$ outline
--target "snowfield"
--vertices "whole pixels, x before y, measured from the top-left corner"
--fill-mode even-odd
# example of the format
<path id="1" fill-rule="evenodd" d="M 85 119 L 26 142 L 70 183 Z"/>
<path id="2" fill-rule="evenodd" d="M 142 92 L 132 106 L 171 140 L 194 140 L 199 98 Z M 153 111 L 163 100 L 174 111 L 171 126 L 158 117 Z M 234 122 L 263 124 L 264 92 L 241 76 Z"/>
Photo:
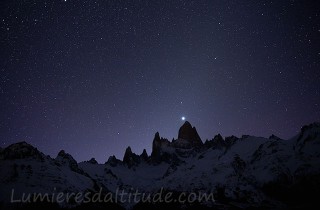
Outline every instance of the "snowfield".
<path id="1" fill-rule="evenodd" d="M 137 155 L 127 149 L 123 162 L 111 156 L 105 164 L 99 164 L 93 159 L 89 161 L 78 163 L 66 151 L 61 151 L 55 159 L 47 156 L 25 142 L 16 143 L 0 150 L 0 206 L 7 207 L 18 207 L 11 203 L 14 191 L 14 199 L 18 200 L 23 194 L 34 193 L 47 193 L 51 195 L 58 192 L 69 193 L 99 192 L 116 194 L 117 191 L 130 192 L 136 191 L 154 194 L 163 189 L 167 191 L 192 193 L 196 192 L 211 193 L 216 197 L 214 202 L 200 202 L 200 205 L 217 209 L 246 208 L 253 207 L 271 209 L 276 208 L 283 209 L 298 206 L 307 207 L 316 203 L 315 194 L 319 192 L 320 186 L 320 123 L 315 123 L 303 127 L 298 135 L 288 140 L 283 140 L 273 136 L 266 138 L 249 136 L 222 138 L 219 134 L 213 139 L 204 143 L 200 142 L 195 129 L 187 121 L 179 131 L 179 136 L 190 137 L 190 139 L 178 139 L 171 142 L 160 137 L 157 133 L 153 142 L 153 150 L 150 156 L 145 154 Z M 140 204 L 126 201 L 117 203 L 119 208 L 138 208 Z M 58 204 L 61 208 L 81 206 L 83 203 L 71 202 L 63 202 Z M 183 204 L 178 208 L 187 208 L 191 206 Z"/>

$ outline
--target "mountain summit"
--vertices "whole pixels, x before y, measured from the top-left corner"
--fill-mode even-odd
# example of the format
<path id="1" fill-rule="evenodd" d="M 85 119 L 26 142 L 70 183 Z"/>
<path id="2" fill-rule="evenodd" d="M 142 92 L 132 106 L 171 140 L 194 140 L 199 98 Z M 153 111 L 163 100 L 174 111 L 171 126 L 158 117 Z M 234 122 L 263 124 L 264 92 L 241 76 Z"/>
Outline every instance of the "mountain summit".
<path id="1" fill-rule="evenodd" d="M 191 151 L 195 148 L 199 148 L 203 146 L 203 142 L 202 142 L 200 137 L 197 132 L 196 128 L 191 125 L 187 120 L 180 128 L 178 134 L 178 139 L 173 139 L 172 142 L 165 138 L 161 138 L 159 132 L 156 132 L 153 142 L 151 157 L 151 159 L 154 163 L 165 162 L 169 163 L 170 162 L 179 160 L 178 156 L 182 153 L 188 156 Z"/>
<path id="2" fill-rule="evenodd" d="M 188 147 L 194 147 L 201 146 L 203 143 L 195 127 L 191 127 L 193 126 L 187 121 L 180 127 L 178 134 L 178 140 L 174 143 L 178 146 L 183 144 L 187 146 Z"/>
<path id="3" fill-rule="evenodd" d="M 219 134 L 203 144 L 195 128 L 189 122 L 185 122 L 178 131 L 178 139 L 170 141 L 164 138 L 157 132 L 154 137 L 151 156 L 149 157 L 145 149 L 140 156 L 136 154 L 128 146 L 122 161 L 113 156 L 104 164 L 99 164 L 94 160 L 77 163 L 71 155 L 61 150 L 55 159 L 45 155 L 32 146 L 24 142 L 14 144 L 0 150 L 0 209 L 8 209 L 14 187 L 14 198 L 20 198 L 25 193 L 31 193 L 48 192 L 53 198 L 52 188 L 57 189 L 53 193 L 84 193 L 91 192 L 105 195 L 110 192 L 116 195 L 118 189 L 128 194 L 137 189 L 142 193 L 149 193 L 154 196 L 163 189 L 176 195 L 183 193 L 187 196 L 200 192 L 212 192 L 215 201 L 199 201 L 196 206 L 193 202 L 167 204 L 168 208 L 173 205 L 175 209 L 195 209 L 201 207 L 212 209 L 291 209 L 299 206 L 304 209 L 310 207 L 319 206 L 318 198 L 320 186 L 320 123 L 315 123 L 303 127 L 300 132 L 292 138 L 284 140 L 274 136 L 268 138 L 245 135 L 239 138 L 234 136 L 223 137 Z M 125 203 L 113 203 L 114 207 L 130 209 L 146 209 L 163 207 L 161 203 L 144 203 L 132 201 Z M 86 206 L 79 203 L 68 202 L 59 204 L 61 208 L 79 205 L 79 209 Z M 105 203 L 99 204 L 94 203 L 95 207 L 105 208 Z"/>

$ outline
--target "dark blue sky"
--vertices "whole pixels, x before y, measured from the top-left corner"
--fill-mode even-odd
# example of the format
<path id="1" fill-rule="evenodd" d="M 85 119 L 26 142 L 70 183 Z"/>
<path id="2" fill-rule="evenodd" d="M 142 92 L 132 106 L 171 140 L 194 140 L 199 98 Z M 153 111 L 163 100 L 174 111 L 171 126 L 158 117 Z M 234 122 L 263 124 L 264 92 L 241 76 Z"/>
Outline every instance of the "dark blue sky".
<path id="1" fill-rule="evenodd" d="M 60 149 L 64 149 L 80 161 L 94 157 L 100 162 L 106 161 L 109 156 L 114 154 L 121 159 L 126 147 L 130 145 L 133 151 L 140 154 L 145 147 L 150 154 L 153 137 L 156 131 L 168 139 L 176 138 L 183 116 L 195 126 L 203 141 L 220 132 L 223 136 L 248 134 L 267 137 L 272 134 L 286 139 L 295 135 L 302 125 L 320 120 L 320 7 L 318 1 L 178 1 L 174 0 L 160 1 L 85 1 L 65 0 L 48 1 L 42 0 L 34 1 L 6 0 L 0 2 L 0 135 L 1 147 L 20 141 L 26 141 L 36 146 L 42 151 L 55 157 Z"/>

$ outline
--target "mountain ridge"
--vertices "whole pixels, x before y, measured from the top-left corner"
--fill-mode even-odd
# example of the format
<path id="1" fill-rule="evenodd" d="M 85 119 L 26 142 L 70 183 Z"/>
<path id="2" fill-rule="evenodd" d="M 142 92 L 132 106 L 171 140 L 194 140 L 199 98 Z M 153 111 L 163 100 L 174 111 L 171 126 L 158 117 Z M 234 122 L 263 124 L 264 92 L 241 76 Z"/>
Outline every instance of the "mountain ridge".
<path id="1" fill-rule="evenodd" d="M 94 159 L 77 163 L 72 156 L 62 149 L 55 159 L 47 156 L 31 145 L 25 142 L 16 143 L 0 150 L 0 169 L 8 173 L 0 173 L 0 182 L 2 187 L 0 191 L 0 205 L 9 205 L 10 189 L 14 188 L 17 195 L 26 192 L 52 192 L 54 187 L 57 191 L 70 192 L 98 192 L 101 188 L 104 193 L 115 192 L 120 189 L 128 192 L 137 189 L 154 194 L 163 188 L 176 192 L 212 192 L 217 202 L 200 204 L 205 207 L 213 207 L 218 209 L 222 206 L 226 208 L 243 207 L 255 207 L 271 209 L 276 207 L 287 208 L 294 206 L 300 195 L 300 205 L 307 206 L 317 200 L 314 196 L 318 192 L 320 180 L 320 123 L 314 123 L 303 127 L 298 135 L 288 140 L 283 140 L 273 135 L 268 138 L 245 135 L 239 138 L 234 136 L 224 138 L 219 134 L 212 139 L 202 142 L 195 128 L 188 121 L 179 130 L 178 139 L 170 141 L 164 138 L 157 132 L 153 140 L 152 154 L 148 155 L 145 149 L 140 155 L 134 154 L 129 146 L 126 150 L 122 161 L 111 155 L 105 164 L 99 164 Z M 129 209 L 143 204 L 142 203 L 119 203 L 119 208 L 123 207 Z M 81 204 L 69 203 L 64 203 L 59 206 L 72 208 Z M 179 140 L 183 142 L 176 143 Z"/>

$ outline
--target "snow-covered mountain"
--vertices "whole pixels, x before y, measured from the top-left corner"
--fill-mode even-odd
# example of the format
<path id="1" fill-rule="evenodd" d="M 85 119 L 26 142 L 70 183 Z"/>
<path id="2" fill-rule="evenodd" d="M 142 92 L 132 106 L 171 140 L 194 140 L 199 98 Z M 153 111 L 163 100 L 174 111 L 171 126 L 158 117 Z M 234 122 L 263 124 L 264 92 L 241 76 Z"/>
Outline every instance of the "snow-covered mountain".
<path id="1" fill-rule="evenodd" d="M 202 142 L 195 127 L 186 121 L 179 130 L 178 139 L 170 141 L 161 137 L 156 132 L 152 145 L 152 152 L 149 156 L 145 150 L 139 155 L 133 153 L 130 147 L 126 149 L 123 160 L 118 160 L 115 156 L 111 156 L 105 164 L 98 164 L 94 158 L 88 161 L 77 163 L 71 155 L 62 150 L 55 159 L 45 155 L 32 146 L 24 142 L 14 144 L 0 150 L 0 207 L 15 208 L 30 206 L 35 207 L 39 205 L 43 208 L 43 203 L 33 202 L 22 204 L 18 201 L 23 199 L 23 195 L 33 195 L 32 193 L 48 194 L 50 198 L 45 204 L 46 208 L 50 207 L 54 208 L 104 207 L 135 209 L 174 207 L 181 208 L 244 209 L 251 208 L 277 209 L 298 208 L 305 208 L 316 205 L 320 189 L 320 123 L 315 123 L 303 127 L 298 135 L 288 140 L 283 140 L 273 135 L 268 138 L 257 137 L 245 135 L 240 138 L 233 136 L 224 138 L 218 134 L 211 140 Z M 141 202 L 143 195 L 164 196 L 163 192 L 173 194 L 173 199 L 169 202 Z M 202 194 L 212 195 L 211 200 L 192 200 L 181 202 L 176 200 L 182 194 L 186 197 L 192 195 L 198 198 Z M 109 195 L 113 200 L 96 202 L 95 195 L 105 198 Z M 139 192 L 138 200 L 128 199 L 135 192 Z M 63 202 L 57 201 L 58 193 L 62 193 Z M 124 192 L 126 199 L 122 199 Z"/>

